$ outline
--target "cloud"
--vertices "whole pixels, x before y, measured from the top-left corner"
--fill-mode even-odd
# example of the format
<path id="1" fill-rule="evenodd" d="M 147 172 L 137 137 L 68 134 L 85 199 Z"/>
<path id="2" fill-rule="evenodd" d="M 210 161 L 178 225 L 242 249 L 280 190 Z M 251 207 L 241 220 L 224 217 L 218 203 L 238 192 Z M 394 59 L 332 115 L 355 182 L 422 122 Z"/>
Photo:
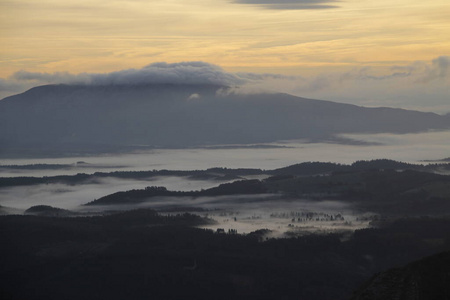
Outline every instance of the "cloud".
<path id="1" fill-rule="evenodd" d="M 170 63 L 161 62 L 151 64 L 141 69 L 137 70 L 133 69 L 129 70 L 115 72 L 105 75 L 92 75 L 91 84 L 99 85 L 118 84 L 163 84 L 167 83 L 174 84 L 209 84 L 230 86 L 242 84 L 245 82 L 235 75 L 226 72 L 219 66 L 203 62 L 192 62 Z"/>
<path id="2" fill-rule="evenodd" d="M 104 74 L 96 73 L 87 73 L 73 74 L 66 72 L 45 73 L 39 72 L 30 72 L 22 70 L 15 73 L 8 79 L 0 79 L 0 98 L 14 94 L 38 85 L 55 84 L 88 85 L 102 86 L 111 85 L 132 85 L 161 84 L 216 85 L 239 91 L 242 93 L 267 91 L 268 90 L 258 86 L 259 83 L 269 80 L 276 80 L 280 81 L 291 80 L 298 77 L 275 74 L 235 73 L 226 72 L 220 66 L 200 61 L 194 62 L 185 62 L 173 63 L 159 62 L 148 65 L 140 69 L 128 69 Z"/>
<path id="3" fill-rule="evenodd" d="M 243 79 L 252 80 L 258 80 L 275 79 L 290 80 L 299 78 L 299 76 L 290 76 L 279 74 L 264 73 L 262 74 L 253 73 L 245 72 L 238 72 L 240 73 L 236 73 L 236 75 Z"/>
<path id="4" fill-rule="evenodd" d="M 0 99 L 12 95 L 22 92 L 33 87 L 41 85 L 54 84 L 91 85 L 133 85 L 156 84 L 183 84 L 194 85 L 198 84 L 205 85 L 214 85 L 231 87 L 238 85 L 242 85 L 252 79 L 225 71 L 219 66 L 199 61 L 194 62 L 185 62 L 173 63 L 159 62 L 148 65 L 140 69 L 130 69 L 107 73 L 87 73 L 73 74 L 66 72 L 45 73 L 41 72 L 31 72 L 23 70 L 15 73 L 7 79 L 0 78 Z"/>
<path id="5" fill-rule="evenodd" d="M 441 56 L 431 62 L 433 63 L 433 65 L 438 71 L 438 76 L 442 78 L 445 77 L 447 77 L 449 75 L 450 63 L 450 56 Z"/>
<path id="6" fill-rule="evenodd" d="M 244 80 L 233 74 L 226 72 L 219 66 L 203 62 L 187 62 L 173 63 L 159 62 L 151 64 L 140 69 L 130 69 L 104 74 L 81 73 L 76 75 L 64 72 L 52 73 L 44 73 L 20 71 L 12 75 L 12 79 L 20 81 L 34 81 L 40 83 L 44 83 L 53 84 L 57 83 L 76 84 L 99 85 L 130 85 L 153 84 L 211 84 L 225 86 L 230 86 L 243 84 Z"/>
<path id="7" fill-rule="evenodd" d="M 381 66 L 366 66 L 339 72 L 326 72 L 313 76 L 288 76 L 273 74 L 238 73 L 241 78 L 248 79 L 245 85 L 223 90 L 221 93 L 255 93 L 263 91 L 282 92 L 308 98 L 321 99 L 364 106 L 383 106 L 404 108 L 425 111 L 430 111 L 443 114 L 450 112 L 450 104 L 448 100 L 450 81 L 450 56 L 441 56 L 429 61 L 418 61 L 405 65 Z"/>
<path id="8" fill-rule="evenodd" d="M 201 96 L 197 93 L 193 93 L 195 94 L 191 94 L 188 98 L 187 100 L 189 101 L 194 100 L 200 99 Z"/>
<path id="9" fill-rule="evenodd" d="M 418 82 L 421 82 L 426 83 L 430 81 L 437 80 L 441 80 L 450 77 L 450 56 L 441 56 L 437 58 L 432 60 L 432 62 L 431 66 L 426 65 L 422 67 L 424 75 L 420 78 L 419 77 Z"/>
<path id="10" fill-rule="evenodd" d="M 21 89 L 21 84 L 17 82 L 0 78 L 0 91 L 9 92 L 16 92 Z"/>
<path id="11" fill-rule="evenodd" d="M 261 6 L 267 9 L 292 10 L 299 10 L 320 9 L 324 9 L 337 8 L 338 6 L 332 4 L 340 1 L 334 0 L 233 0 L 234 3 L 242 4 L 255 5 Z"/>
<path id="12" fill-rule="evenodd" d="M 38 72 L 30 72 L 22 70 L 15 73 L 10 78 L 21 82 L 35 82 L 41 84 L 87 84 L 89 81 L 89 74 L 79 74 L 77 75 L 66 72 L 44 73 Z"/>
<path id="13" fill-rule="evenodd" d="M 34 83 L 28 83 L 19 81 L 13 78 L 10 78 L 6 79 L 0 78 L 0 99 L 2 99 L 5 97 L 12 95 L 17 94 L 33 87 L 37 85 Z"/>
<path id="14" fill-rule="evenodd" d="M 303 97 L 328 100 L 365 106 L 388 106 L 446 113 L 450 111 L 450 103 L 448 103 L 448 86 L 450 86 L 450 56 L 441 56 L 429 61 L 418 61 L 405 65 L 379 66 L 366 66 L 341 72 L 326 72 L 313 76 L 290 76 L 266 73 L 261 74 L 246 72 L 233 73 L 225 71 L 219 66 L 204 62 L 154 63 L 139 69 L 131 69 L 102 74 L 96 73 L 89 73 L 73 74 L 65 72 L 51 73 L 44 73 L 20 71 L 5 79 L 0 79 L 0 98 L 22 92 L 34 86 L 49 84 L 123 85 L 160 84 L 168 83 L 175 84 L 212 84 L 228 88 L 218 89 L 218 95 L 278 92 L 283 92 Z M 201 100 L 192 96 L 191 100 Z"/>
<path id="15" fill-rule="evenodd" d="M 334 72 L 326 73 L 296 81 L 296 87 L 289 92 L 295 95 L 319 99 L 323 99 L 365 106 L 386 106 L 445 113 L 450 111 L 450 103 L 448 103 L 448 95 L 450 83 L 450 56 L 442 56 L 430 61 L 419 61 L 403 66 L 380 67 L 378 66 L 357 68 L 344 72 Z"/>

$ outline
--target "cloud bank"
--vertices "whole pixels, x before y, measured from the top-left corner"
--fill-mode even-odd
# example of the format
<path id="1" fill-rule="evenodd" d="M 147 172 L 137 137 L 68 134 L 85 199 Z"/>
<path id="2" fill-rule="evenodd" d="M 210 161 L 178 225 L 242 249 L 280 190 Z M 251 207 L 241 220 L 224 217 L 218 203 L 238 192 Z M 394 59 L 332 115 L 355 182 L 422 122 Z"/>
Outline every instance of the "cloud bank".
<path id="1" fill-rule="evenodd" d="M 227 93 L 283 92 L 303 97 L 328 100 L 365 106 L 382 106 L 397 107 L 442 113 L 450 112 L 449 96 L 450 92 L 450 56 L 441 56 L 429 61 L 419 61 L 404 65 L 395 65 L 386 67 L 368 66 L 356 68 L 341 72 L 327 72 L 312 76 L 290 76 L 269 73 L 261 74 L 245 72 L 233 73 L 226 71 L 219 66 L 203 62 L 190 62 L 170 63 L 160 62 L 151 64 L 140 69 L 131 69 L 102 74 L 96 73 L 89 73 L 73 74 L 65 72 L 53 73 L 44 73 L 20 71 L 5 79 L 0 78 L 0 99 L 10 95 L 17 94 L 35 86 L 47 84 L 123 85 L 160 84 L 210 84 L 231 88 L 220 91 Z M 191 100 L 199 99 L 194 95 Z"/>
<path id="2" fill-rule="evenodd" d="M 338 6 L 332 4 L 340 1 L 332 0 L 235 0 L 232 2 L 240 4 L 257 5 L 263 7 L 267 9 L 290 10 L 298 10 L 321 9 L 326 9 L 337 8 Z"/>
<path id="3" fill-rule="evenodd" d="M 312 76 L 288 76 L 269 74 L 262 74 L 240 73 L 240 77 L 248 79 L 247 83 L 238 90 L 250 90 L 257 91 L 262 89 L 280 92 L 284 92 L 298 96 L 308 98 L 327 100 L 364 106 L 374 107 L 385 106 L 435 112 L 441 114 L 450 113 L 450 56 L 441 56 L 429 61 L 419 61 L 400 66 L 396 65 L 384 67 L 374 66 L 367 66 L 340 72 L 327 72 Z"/>
<path id="4" fill-rule="evenodd" d="M 82 84 L 93 85 L 130 85 L 153 84 L 209 84 L 225 86 L 231 86 L 243 84 L 244 80 L 233 74 L 226 72 L 219 66 L 203 62 L 186 62 L 174 63 L 158 62 L 146 66 L 140 69 L 131 69 L 114 72 L 106 74 L 94 74 L 84 73 L 76 75 L 68 73 L 43 73 L 20 71 L 14 74 L 12 78 L 19 81 L 31 81 L 53 83 Z"/>
<path id="5" fill-rule="evenodd" d="M 441 56 L 430 61 L 419 61 L 403 66 L 355 68 L 346 72 L 327 73 L 297 81 L 298 85 L 291 90 L 292 94 L 367 106 L 384 106 L 404 108 L 441 113 L 450 113 L 450 104 L 449 100 L 450 90 L 450 56 Z"/>

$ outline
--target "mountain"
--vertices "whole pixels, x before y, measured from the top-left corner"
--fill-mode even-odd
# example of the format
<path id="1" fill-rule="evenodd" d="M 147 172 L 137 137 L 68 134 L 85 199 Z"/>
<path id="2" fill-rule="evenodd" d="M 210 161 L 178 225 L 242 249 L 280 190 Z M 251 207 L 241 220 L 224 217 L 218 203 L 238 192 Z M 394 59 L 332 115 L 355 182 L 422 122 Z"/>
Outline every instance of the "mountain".
<path id="1" fill-rule="evenodd" d="M 0 100 L 0 155 L 32 153 L 53 154 L 68 152 L 97 152 L 135 149 L 141 147 L 175 148 L 221 144 L 245 144 L 271 142 L 279 140 L 302 139 L 321 141 L 331 139 L 338 133 L 378 133 L 382 132 L 401 133 L 417 132 L 432 129 L 450 129 L 450 118 L 436 114 L 389 108 L 368 108 L 319 100 L 306 99 L 286 94 L 245 94 L 227 93 L 224 87 L 212 85 L 151 84 L 147 85 L 109 85 L 105 86 L 83 85 L 50 85 L 33 88 L 21 94 Z"/>

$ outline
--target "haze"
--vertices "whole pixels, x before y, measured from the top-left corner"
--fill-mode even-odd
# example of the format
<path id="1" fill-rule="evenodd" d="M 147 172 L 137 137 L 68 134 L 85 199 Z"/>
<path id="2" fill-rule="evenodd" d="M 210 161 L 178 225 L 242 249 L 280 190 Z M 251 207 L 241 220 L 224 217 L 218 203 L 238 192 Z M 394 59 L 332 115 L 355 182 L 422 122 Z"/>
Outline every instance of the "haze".
<path id="1" fill-rule="evenodd" d="M 416 0 L 372 1 L 307 1 L 299 0 L 285 1 L 207 0 L 188 2 L 178 0 L 166 1 L 56 1 L 0 0 L 0 78 L 0 98 L 21 92 L 35 85 L 65 82 L 67 75 L 103 73 L 141 68 L 155 62 L 203 61 L 223 67 L 226 72 L 253 78 L 248 85 L 252 89 L 264 88 L 316 99 L 322 99 L 371 106 L 390 106 L 446 113 L 450 111 L 448 102 L 449 86 L 450 23 L 448 19 L 450 3 L 445 0 L 420 1 Z"/>
<path id="2" fill-rule="evenodd" d="M 0 237 L 1 293 L 4 299 L 50 299 L 301 299 L 388 299 L 399 295 L 414 299 L 449 299 L 450 247 L 450 0 L 441 0 L 87 0 L 0 0 Z"/>

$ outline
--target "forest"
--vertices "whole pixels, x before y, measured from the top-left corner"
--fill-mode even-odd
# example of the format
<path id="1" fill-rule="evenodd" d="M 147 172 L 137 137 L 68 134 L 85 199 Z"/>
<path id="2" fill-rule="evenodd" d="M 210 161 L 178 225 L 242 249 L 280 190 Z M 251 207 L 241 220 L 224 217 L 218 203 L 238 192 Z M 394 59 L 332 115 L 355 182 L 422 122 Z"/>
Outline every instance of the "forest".
<path id="1" fill-rule="evenodd" d="M 428 165 L 411 165 L 385 160 L 348 164 L 306 163 L 274 170 L 216 168 L 203 171 L 165 171 L 100 173 L 42 178 L 1 178 L 3 186 L 32 184 L 62 180 L 71 185 L 96 176 L 120 176 L 137 177 L 163 173 L 181 176 L 219 176 L 236 176 L 237 180 L 199 191 L 170 191 L 164 187 L 150 186 L 146 188 L 114 193 L 85 204 L 87 208 L 99 205 L 105 207 L 101 213 L 78 212 L 42 205 L 31 206 L 24 214 L 1 215 L 0 219 L 2 299 L 141 299 L 145 298 L 176 299 L 378 299 L 387 293 L 399 295 L 397 299 L 411 299 L 411 293 L 418 299 L 446 299 L 449 291 L 441 286 L 449 271 L 446 263 L 450 254 L 450 218 L 447 213 L 450 205 L 450 176 L 437 174 L 437 170 L 448 170 L 448 164 Z M 217 222 L 187 207 L 176 210 L 157 210 L 134 205 L 167 197 L 174 198 L 231 197 L 235 195 L 252 196 L 252 202 L 265 195 L 272 195 L 269 201 L 308 198 L 312 203 L 324 200 L 351 203 L 357 210 L 375 212 L 369 226 L 351 231 L 307 232 L 276 238 L 271 237 L 270 230 L 264 228 L 243 234 L 234 230 L 208 229 L 204 227 Z M 265 179 L 239 179 L 242 174 L 268 174 Z M 129 204 L 129 210 L 119 211 L 108 205 Z M 430 268 L 440 262 L 443 266 L 430 277 Z"/>

